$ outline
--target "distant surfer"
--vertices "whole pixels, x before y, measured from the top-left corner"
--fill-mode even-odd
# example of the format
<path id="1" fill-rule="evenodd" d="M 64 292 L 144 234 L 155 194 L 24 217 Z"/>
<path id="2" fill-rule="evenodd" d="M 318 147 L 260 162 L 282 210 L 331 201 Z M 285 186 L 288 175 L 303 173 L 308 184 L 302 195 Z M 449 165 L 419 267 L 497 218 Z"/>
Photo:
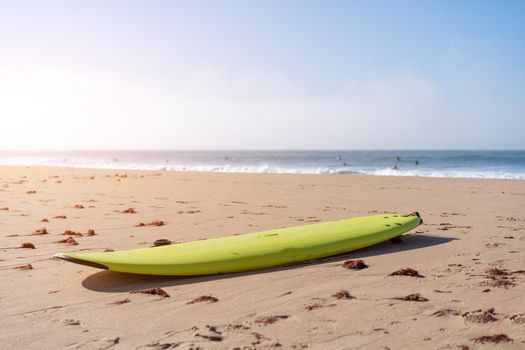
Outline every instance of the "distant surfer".
<path id="1" fill-rule="evenodd" d="M 345 162 L 343 162 L 343 166 L 347 166 L 349 165 Z"/>
<path id="2" fill-rule="evenodd" d="M 337 155 L 336 160 L 340 161 L 342 159 L 340 155 Z"/>
<path id="3" fill-rule="evenodd" d="M 416 167 L 417 166 L 419 165 L 419 161 L 417 159 L 415 162 Z"/>
<path id="4" fill-rule="evenodd" d="M 401 159 L 399 155 L 398 155 L 394 158 L 396 159 L 396 163 L 393 168 L 394 170 L 398 170 L 398 168 L 397 164 L 400 160 L 401 162 Z"/>

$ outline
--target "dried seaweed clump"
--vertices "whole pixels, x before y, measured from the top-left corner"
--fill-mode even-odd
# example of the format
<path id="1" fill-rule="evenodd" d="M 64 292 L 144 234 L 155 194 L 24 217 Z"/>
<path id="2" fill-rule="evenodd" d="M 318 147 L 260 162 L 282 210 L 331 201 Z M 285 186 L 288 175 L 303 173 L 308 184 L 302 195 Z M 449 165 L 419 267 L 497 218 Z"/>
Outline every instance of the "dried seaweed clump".
<path id="1" fill-rule="evenodd" d="M 35 235 L 42 235 L 47 234 L 49 233 L 45 227 L 38 229 L 32 234 Z"/>
<path id="2" fill-rule="evenodd" d="M 157 220 L 157 219 L 147 224 L 149 226 L 164 226 L 165 224 L 165 222 L 161 220 Z"/>
<path id="3" fill-rule="evenodd" d="M 40 221 L 42 222 L 46 222 L 46 223 L 50 221 L 46 218 L 45 218 Z"/>
<path id="4" fill-rule="evenodd" d="M 332 296 L 336 298 L 337 299 L 347 299 L 347 300 L 355 298 L 349 293 L 349 291 L 341 289 L 341 290 L 334 294 Z"/>
<path id="5" fill-rule="evenodd" d="M 138 293 L 145 294 L 158 295 L 162 297 L 167 298 L 171 296 L 161 288 L 149 288 L 151 289 L 147 289 L 134 291 L 129 292 L 132 294 Z"/>
<path id="6" fill-rule="evenodd" d="M 421 278 L 425 278 L 425 276 L 421 275 L 420 275 L 418 271 L 411 268 L 405 268 L 398 270 L 388 275 L 391 276 L 407 276 Z"/>
<path id="7" fill-rule="evenodd" d="M 33 268 L 31 264 L 26 264 L 24 265 L 23 265 L 15 267 L 15 269 L 22 270 L 29 270 L 33 269 Z"/>
<path id="8" fill-rule="evenodd" d="M 414 293 L 403 297 L 399 297 L 395 298 L 396 300 L 409 301 L 422 302 L 426 302 L 430 300 L 422 296 L 418 293 Z"/>
<path id="9" fill-rule="evenodd" d="M 169 245 L 173 243 L 170 240 L 166 239 L 159 239 L 155 241 L 154 240 L 153 247 L 155 247 L 167 245 Z"/>
<path id="10" fill-rule="evenodd" d="M 218 302 L 219 300 L 219 299 L 211 295 L 204 295 L 195 298 L 188 302 L 186 303 L 188 304 L 192 304 L 200 302 L 212 302 L 210 303 Z"/>
<path id="11" fill-rule="evenodd" d="M 80 204 L 76 204 L 75 203 L 74 208 L 79 209 L 83 209 L 85 208 L 84 205 Z"/>
<path id="12" fill-rule="evenodd" d="M 25 242 L 24 244 L 23 242 L 19 248 L 36 249 L 36 248 L 34 244 L 29 242 Z"/>
<path id="13" fill-rule="evenodd" d="M 259 318 L 255 320 L 255 323 L 266 325 L 274 324 L 276 322 L 281 319 L 286 319 L 290 316 L 284 315 L 280 315 L 276 316 L 264 316 Z"/>
<path id="14" fill-rule="evenodd" d="M 514 340 L 505 334 L 495 334 L 497 335 L 487 336 L 481 336 L 473 339 L 475 342 L 484 343 L 490 342 L 493 343 L 512 342 Z"/>
<path id="15" fill-rule="evenodd" d="M 78 242 L 72 237 L 68 237 L 68 238 L 56 241 L 53 242 L 56 243 L 63 243 L 67 245 L 71 245 L 74 246 L 78 245 Z"/>
<path id="16" fill-rule="evenodd" d="M 64 219 L 68 218 L 64 215 L 56 215 L 58 216 L 54 216 L 53 218 L 58 219 Z"/>
<path id="17" fill-rule="evenodd" d="M 153 226 L 164 226 L 166 223 L 164 221 L 160 220 L 155 220 L 149 223 L 144 223 L 142 222 L 137 225 L 136 226 L 136 227 Z"/>
<path id="18" fill-rule="evenodd" d="M 496 287 L 502 287 L 507 289 L 516 285 L 514 281 L 514 276 L 512 276 L 512 273 L 505 269 L 501 269 L 493 267 L 486 270 L 486 277 L 488 280 L 490 285 Z"/>
<path id="19" fill-rule="evenodd" d="M 119 300 L 112 303 L 111 304 L 117 305 L 121 305 L 126 303 L 130 303 L 132 301 L 128 298 L 124 298 L 126 299 Z"/>
<path id="20" fill-rule="evenodd" d="M 38 192 L 35 190 L 30 190 L 25 193 L 29 194 L 35 194 Z"/>
<path id="21" fill-rule="evenodd" d="M 121 212 L 123 213 L 128 214 L 135 214 L 136 212 L 136 210 L 135 209 L 130 207 L 130 208 L 125 209 Z"/>
<path id="22" fill-rule="evenodd" d="M 516 286 L 516 283 L 511 279 L 497 279 L 491 284 L 495 287 L 501 287 L 507 289 L 510 287 L 512 287 Z"/>
<path id="23" fill-rule="evenodd" d="M 462 316 L 465 320 L 470 322 L 477 323 L 483 323 L 494 322 L 498 320 L 494 308 L 490 308 L 490 309 L 483 311 L 481 309 L 467 312 L 463 313 Z"/>
<path id="24" fill-rule="evenodd" d="M 357 260 L 349 260 L 344 262 L 342 266 L 343 268 L 355 270 L 359 270 L 364 269 L 368 267 L 369 266 L 365 264 L 363 260 L 359 259 Z"/>
<path id="25" fill-rule="evenodd" d="M 82 233 L 69 230 L 67 230 L 61 235 L 65 235 L 81 237 L 83 236 Z"/>
<path id="26" fill-rule="evenodd" d="M 9 208 L 7 207 L 2 207 L 1 209 L 0 207 L 0 211 L 9 211 Z"/>
<path id="27" fill-rule="evenodd" d="M 311 311 L 322 308 L 326 305 L 324 305 L 321 303 L 318 302 L 310 304 L 304 307 L 307 311 Z"/>
<path id="28" fill-rule="evenodd" d="M 489 268 L 486 272 L 487 277 L 492 278 L 502 276 L 507 276 L 511 274 L 505 269 L 501 269 L 497 268 L 492 267 L 494 268 Z"/>
<path id="29" fill-rule="evenodd" d="M 86 236 L 92 236 L 96 235 L 95 231 L 93 229 L 89 229 L 86 234 Z"/>

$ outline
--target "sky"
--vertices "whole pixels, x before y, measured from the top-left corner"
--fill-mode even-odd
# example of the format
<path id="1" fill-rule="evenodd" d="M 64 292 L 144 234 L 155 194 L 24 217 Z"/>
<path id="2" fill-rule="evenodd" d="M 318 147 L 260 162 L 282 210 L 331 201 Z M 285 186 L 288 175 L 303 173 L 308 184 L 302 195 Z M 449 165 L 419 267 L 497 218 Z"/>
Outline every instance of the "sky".
<path id="1" fill-rule="evenodd" d="M 164 1 L 154 0 L 132 1 L 50 1 L 0 1 L 0 150 L 147 149 L 525 149 L 525 1 L 437 1 L 320 1 L 253 0 L 241 1 Z"/>

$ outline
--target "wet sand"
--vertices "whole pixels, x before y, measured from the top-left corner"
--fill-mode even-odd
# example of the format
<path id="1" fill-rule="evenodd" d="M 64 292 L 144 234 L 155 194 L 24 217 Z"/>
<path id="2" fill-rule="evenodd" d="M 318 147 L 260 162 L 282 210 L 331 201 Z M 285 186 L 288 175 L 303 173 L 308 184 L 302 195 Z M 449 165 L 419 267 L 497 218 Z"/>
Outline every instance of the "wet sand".
<path id="1" fill-rule="evenodd" d="M 448 179 L 338 175 L 297 175 L 152 172 L 54 168 L 0 167 L 0 349 L 235 349 L 281 348 L 286 349 L 520 349 L 525 348 L 525 181 L 510 180 Z M 149 247 L 158 239 L 181 242 L 386 212 L 406 214 L 418 210 L 426 223 L 404 236 L 401 242 L 388 242 L 339 257 L 266 270 L 226 275 L 184 278 L 125 275 L 74 264 L 51 258 L 55 252 L 116 250 Z M 360 259 L 369 267 L 357 270 L 342 267 L 346 261 Z M 134 293 L 129 292 L 157 288 L 169 295 Z"/>

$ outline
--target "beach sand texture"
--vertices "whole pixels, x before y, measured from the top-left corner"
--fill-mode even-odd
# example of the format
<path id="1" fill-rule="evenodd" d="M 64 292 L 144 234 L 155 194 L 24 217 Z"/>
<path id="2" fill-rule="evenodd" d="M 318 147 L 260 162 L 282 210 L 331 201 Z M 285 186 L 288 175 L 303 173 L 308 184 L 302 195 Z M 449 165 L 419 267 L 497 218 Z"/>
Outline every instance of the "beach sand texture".
<path id="1" fill-rule="evenodd" d="M 0 349 L 260 349 L 269 348 L 298 349 L 525 349 L 525 181 L 511 180 L 449 179 L 337 175 L 236 174 L 157 172 L 25 167 L 0 167 Z M 267 270 L 205 277 L 162 277 L 119 274 L 52 259 L 54 252 L 116 250 L 149 247 L 158 239 L 180 242 L 388 212 L 408 213 L 420 211 L 424 224 L 403 237 L 402 242 L 387 242 L 338 257 Z M 358 270 L 344 268 L 344 261 L 362 259 L 368 267 Z M 130 292 L 152 289 L 164 295 Z"/>

